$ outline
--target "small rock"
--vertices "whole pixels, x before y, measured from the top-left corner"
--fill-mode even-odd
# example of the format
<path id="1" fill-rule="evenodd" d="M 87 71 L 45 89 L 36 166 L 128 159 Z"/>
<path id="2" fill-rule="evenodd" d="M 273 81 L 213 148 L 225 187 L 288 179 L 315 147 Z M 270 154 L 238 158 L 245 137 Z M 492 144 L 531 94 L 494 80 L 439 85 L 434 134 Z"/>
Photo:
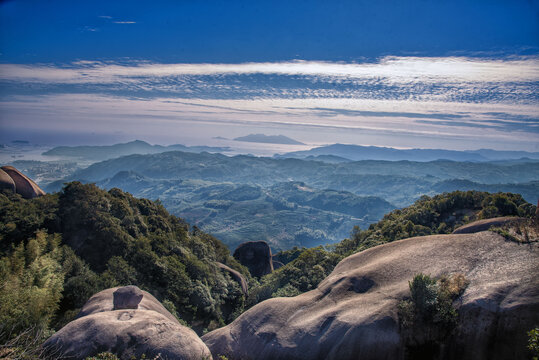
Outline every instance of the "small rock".
<path id="1" fill-rule="evenodd" d="M 240 263 L 248 268 L 252 276 L 259 277 L 271 273 L 273 270 L 272 256 L 270 247 L 265 241 L 252 241 L 250 242 L 245 242 L 238 246 L 233 255 Z"/>
<path id="2" fill-rule="evenodd" d="M 113 294 L 113 310 L 128 309 L 137 309 L 139 304 L 143 298 L 143 294 L 141 290 L 136 286 L 131 285 L 117 289 Z"/>

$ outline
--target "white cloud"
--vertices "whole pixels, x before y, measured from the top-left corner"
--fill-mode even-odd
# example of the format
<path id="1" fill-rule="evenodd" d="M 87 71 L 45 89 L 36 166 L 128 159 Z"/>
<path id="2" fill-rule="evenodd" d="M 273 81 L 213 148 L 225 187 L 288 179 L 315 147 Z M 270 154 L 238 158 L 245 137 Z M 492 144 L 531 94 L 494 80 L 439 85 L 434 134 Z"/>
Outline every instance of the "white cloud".
<path id="1" fill-rule="evenodd" d="M 130 65 L 121 65 L 112 63 L 100 63 L 81 69 L 74 67 L 59 67 L 51 65 L 34 65 L 0 64 L 0 79 L 35 82 L 64 82 L 69 83 L 100 82 L 107 83 L 137 77 L 146 77 L 150 78 L 179 76 L 183 75 L 258 74 L 299 75 L 363 80 L 386 79 L 404 82 L 435 82 L 440 81 L 463 82 L 498 82 L 539 81 L 539 58 L 533 57 L 504 60 L 489 60 L 460 57 L 436 58 L 401 57 L 387 57 L 376 63 L 341 63 L 302 61 L 267 63 L 213 64 L 160 64 L 141 62 Z M 136 23 L 129 21 L 117 22 L 118 23 Z"/>
<path id="2" fill-rule="evenodd" d="M 134 24 L 137 22 L 133 21 L 115 21 L 112 23 L 119 24 Z"/>
<path id="3" fill-rule="evenodd" d="M 538 104 L 539 56 L 499 60 L 475 59 L 460 57 L 441 58 L 387 57 L 376 63 L 359 64 L 297 61 L 273 63 L 215 64 L 159 64 L 148 62 L 136 62 L 126 65 L 112 62 L 82 61 L 61 66 L 49 64 L 32 65 L 0 64 L 0 80 L 3 90 L 0 112 L 1 125 L 28 127 L 66 128 L 101 127 L 105 130 L 120 131 L 127 128 L 145 134 L 156 132 L 171 134 L 187 125 L 203 134 L 213 127 L 221 126 L 275 127 L 309 131 L 329 142 L 342 141 L 322 134 L 332 133 L 365 139 L 367 135 L 376 140 L 389 135 L 402 146 L 421 146 L 418 139 L 442 138 L 463 141 L 478 147 L 491 147 L 511 143 L 513 148 L 525 149 L 539 142 L 539 109 Z"/>

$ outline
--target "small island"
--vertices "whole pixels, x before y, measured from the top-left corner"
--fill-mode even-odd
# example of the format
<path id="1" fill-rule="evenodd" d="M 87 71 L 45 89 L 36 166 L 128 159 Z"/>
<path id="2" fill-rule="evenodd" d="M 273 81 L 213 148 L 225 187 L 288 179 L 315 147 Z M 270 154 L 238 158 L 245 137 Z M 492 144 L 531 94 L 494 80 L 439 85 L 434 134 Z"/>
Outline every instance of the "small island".
<path id="1" fill-rule="evenodd" d="M 283 135 L 276 135 L 254 134 L 250 134 L 250 135 L 239 137 L 232 139 L 235 141 L 251 142 L 262 143 L 282 144 L 293 145 L 306 145 L 303 143 Z"/>

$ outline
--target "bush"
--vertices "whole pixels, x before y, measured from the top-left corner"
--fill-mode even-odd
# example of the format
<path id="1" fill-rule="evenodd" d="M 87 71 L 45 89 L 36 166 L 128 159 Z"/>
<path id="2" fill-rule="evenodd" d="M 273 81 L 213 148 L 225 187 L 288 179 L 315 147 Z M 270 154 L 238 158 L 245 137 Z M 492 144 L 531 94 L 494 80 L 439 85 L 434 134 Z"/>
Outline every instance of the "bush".
<path id="1" fill-rule="evenodd" d="M 469 284 L 469 282 L 463 274 L 455 274 L 451 276 L 443 276 L 437 280 L 425 274 L 418 274 L 409 282 L 410 296 L 410 300 L 403 300 L 398 305 L 399 318 L 402 326 L 406 328 L 428 326 L 434 326 L 444 330 L 450 331 L 456 324 L 458 317 L 458 312 L 453 306 L 454 300 L 461 296 Z"/>

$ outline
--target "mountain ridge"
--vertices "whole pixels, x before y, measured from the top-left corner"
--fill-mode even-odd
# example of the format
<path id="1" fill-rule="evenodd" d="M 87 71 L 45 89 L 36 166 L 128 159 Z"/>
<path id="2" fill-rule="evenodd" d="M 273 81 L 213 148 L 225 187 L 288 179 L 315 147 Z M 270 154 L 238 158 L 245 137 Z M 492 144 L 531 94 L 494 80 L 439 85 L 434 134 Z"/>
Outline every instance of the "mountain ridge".
<path id="1" fill-rule="evenodd" d="M 175 144 L 166 146 L 160 145 L 153 145 L 141 140 L 135 140 L 125 143 L 121 143 L 110 145 L 65 146 L 55 147 L 41 154 L 45 156 L 71 157 L 76 158 L 101 161 L 123 156 L 135 154 L 152 154 L 170 151 L 179 150 L 187 152 L 218 152 L 230 150 L 228 147 L 192 146 L 187 146 L 180 144 Z"/>
<path id="2" fill-rule="evenodd" d="M 511 151 L 502 151 L 489 149 L 469 150 L 460 151 L 456 150 L 432 149 L 398 149 L 389 147 L 367 146 L 348 144 L 331 144 L 307 150 L 286 153 L 273 156 L 276 158 L 305 158 L 311 156 L 334 156 L 348 159 L 352 161 L 371 160 L 381 160 L 398 161 L 403 160 L 427 162 L 427 161 L 444 160 L 463 161 L 486 162 L 496 160 L 509 160 L 525 158 L 535 159 L 539 159 L 539 152 Z"/>

